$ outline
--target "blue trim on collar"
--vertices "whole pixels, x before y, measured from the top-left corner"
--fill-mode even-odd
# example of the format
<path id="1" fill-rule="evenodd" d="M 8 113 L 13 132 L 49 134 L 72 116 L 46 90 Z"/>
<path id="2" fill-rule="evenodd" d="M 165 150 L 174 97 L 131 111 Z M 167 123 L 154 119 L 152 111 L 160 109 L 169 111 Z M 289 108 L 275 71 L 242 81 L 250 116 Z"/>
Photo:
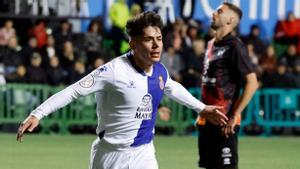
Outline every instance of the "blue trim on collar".
<path id="1" fill-rule="evenodd" d="M 133 51 L 131 51 L 126 54 L 127 56 L 127 57 L 132 65 L 136 70 L 136 71 L 144 76 L 147 76 L 145 72 L 139 67 L 138 66 L 135 62 L 133 56 L 134 58 L 133 53 Z"/>

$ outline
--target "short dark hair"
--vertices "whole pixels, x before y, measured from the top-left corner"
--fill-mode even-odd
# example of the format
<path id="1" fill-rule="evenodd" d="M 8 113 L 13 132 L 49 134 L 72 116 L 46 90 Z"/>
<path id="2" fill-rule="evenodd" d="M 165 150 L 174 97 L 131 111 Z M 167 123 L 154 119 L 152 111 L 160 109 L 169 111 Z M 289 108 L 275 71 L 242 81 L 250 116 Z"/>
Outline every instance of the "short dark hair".
<path id="1" fill-rule="evenodd" d="M 149 26 L 157 26 L 161 31 L 163 27 L 163 23 L 161 18 L 160 15 L 156 14 L 156 13 L 151 11 L 147 11 L 142 13 L 127 21 L 126 27 L 126 31 L 128 35 L 132 37 L 135 36 L 142 35 L 143 31 L 143 29 Z"/>
<path id="2" fill-rule="evenodd" d="M 243 13 L 241 9 L 237 6 L 231 3 L 227 2 L 223 2 L 223 4 L 229 7 L 229 9 L 236 13 L 239 17 L 239 20 L 243 19 L 242 18 Z"/>

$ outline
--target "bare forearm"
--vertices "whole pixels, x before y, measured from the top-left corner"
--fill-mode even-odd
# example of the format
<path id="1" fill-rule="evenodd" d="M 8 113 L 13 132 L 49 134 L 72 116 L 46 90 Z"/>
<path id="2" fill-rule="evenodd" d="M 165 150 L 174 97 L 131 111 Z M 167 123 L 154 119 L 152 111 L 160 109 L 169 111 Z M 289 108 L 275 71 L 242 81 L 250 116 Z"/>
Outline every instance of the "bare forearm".
<path id="1" fill-rule="evenodd" d="M 233 115 L 236 116 L 240 115 L 241 113 L 245 108 L 248 104 L 252 98 L 254 94 L 258 88 L 258 83 L 255 74 L 250 74 L 248 78 L 245 80 L 247 81 L 242 94 L 239 100 L 237 105 L 236 105 L 234 110 Z"/>

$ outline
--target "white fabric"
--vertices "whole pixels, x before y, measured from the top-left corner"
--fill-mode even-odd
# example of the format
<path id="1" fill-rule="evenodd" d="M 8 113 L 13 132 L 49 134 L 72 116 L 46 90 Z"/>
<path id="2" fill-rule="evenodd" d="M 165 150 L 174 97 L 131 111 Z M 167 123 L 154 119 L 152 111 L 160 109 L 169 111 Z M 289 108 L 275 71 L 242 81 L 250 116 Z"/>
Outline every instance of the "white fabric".
<path id="1" fill-rule="evenodd" d="M 89 169 L 158 169 L 158 166 L 155 155 L 155 150 L 152 142 L 138 147 L 131 148 L 126 151 L 116 151 L 112 149 L 109 145 L 105 144 L 98 139 L 100 138 L 97 138 L 93 143 L 91 148 L 90 163 Z"/>

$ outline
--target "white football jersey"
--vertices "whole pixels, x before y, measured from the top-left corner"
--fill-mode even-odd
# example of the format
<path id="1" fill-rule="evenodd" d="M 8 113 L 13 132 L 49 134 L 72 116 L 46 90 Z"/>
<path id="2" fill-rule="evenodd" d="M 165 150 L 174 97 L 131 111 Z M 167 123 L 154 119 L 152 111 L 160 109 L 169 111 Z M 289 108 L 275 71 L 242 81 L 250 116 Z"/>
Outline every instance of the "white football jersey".
<path id="1" fill-rule="evenodd" d="M 102 140 L 116 149 L 130 147 L 134 147 L 151 142 L 154 134 L 154 127 L 156 119 L 158 106 L 164 94 L 176 101 L 200 113 L 204 109 L 205 105 L 192 96 L 184 87 L 170 78 L 166 69 L 161 63 L 154 63 L 151 77 L 146 75 L 145 72 L 135 65 L 133 58 L 132 51 L 115 59 L 96 69 L 79 81 L 52 96 L 34 110 L 31 114 L 40 119 L 61 108 L 80 96 L 84 96 L 92 93 L 96 93 L 97 111 L 98 119 L 97 134 L 103 134 Z"/>

